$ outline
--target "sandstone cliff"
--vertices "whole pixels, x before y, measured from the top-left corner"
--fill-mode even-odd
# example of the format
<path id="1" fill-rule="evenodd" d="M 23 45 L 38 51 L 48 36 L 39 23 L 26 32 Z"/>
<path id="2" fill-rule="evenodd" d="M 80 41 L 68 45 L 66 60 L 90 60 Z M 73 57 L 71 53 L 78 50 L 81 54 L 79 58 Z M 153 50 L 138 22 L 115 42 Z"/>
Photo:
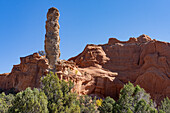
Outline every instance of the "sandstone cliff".
<path id="1" fill-rule="evenodd" d="M 11 73 L 1 74 L 0 75 L 0 88 L 1 88 L 5 90 L 9 90 L 8 89 L 14 88 L 18 91 L 20 91 L 26 89 L 27 87 L 31 87 L 31 88 L 35 87 L 39 87 L 40 85 L 39 80 L 40 82 L 40 77 L 41 77 L 46 74 L 48 70 L 47 69 L 49 68 L 48 64 L 47 59 L 41 56 L 40 57 L 38 53 L 34 53 L 33 55 L 30 55 L 26 57 L 21 57 L 20 59 L 21 63 L 18 65 L 14 65 L 12 70 Z"/>
<path id="2" fill-rule="evenodd" d="M 166 96 L 170 97 L 170 43 L 163 42 L 155 40 L 152 40 L 148 35 L 142 35 L 137 38 L 131 38 L 127 41 L 120 41 L 114 38 L 110 38 L 108 43 L 103 45 L 94 45 L 92 44 L 85 47 L 84 51 L 77 56 L 69 59 L 74 61 L 81 71 L 81 72 L 85 72 L 90 74 L 93 79 L 90 80 L 83 83 L 82 87 L 86 87 L 82 91 L 84 90 L 86 94 L 94 94 L 100 96 L 110 96 L 116 98 L 118 97 L 119 90 L 123 87 L 123 85 L 129 81 L 135 84 L 139 84 L 143 88 L 149 93 L 151 94 L 152 98 L 159 102 L 163 98 Z"/>

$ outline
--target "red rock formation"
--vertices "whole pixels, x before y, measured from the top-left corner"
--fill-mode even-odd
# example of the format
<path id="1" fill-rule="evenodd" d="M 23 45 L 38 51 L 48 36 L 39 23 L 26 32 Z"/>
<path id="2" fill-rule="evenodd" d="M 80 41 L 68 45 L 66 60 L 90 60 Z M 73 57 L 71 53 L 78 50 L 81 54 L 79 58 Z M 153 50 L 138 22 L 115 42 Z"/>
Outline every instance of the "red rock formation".
<path id="1" fill-rule="evenodd" d="M 48 60 L 44 57 L 46 56 L 39 56 L 38 52 L 33 54 L 25 57 L 20 57 L 21 63 L 17 65 L 14 65 L 12 70 L 11 73 L 8 73 L 0 74 L 0 88 L 6 90 L 10 90 L 8 89 L 14 88 L 18 91 L 21 91 L 27 88 L 28 87 L 34 88 L 35 87 L 39 88 L 40 86 L 40 79 L 41 77 L 46 75 L 50 69 L 48 62 Z M 81 74 L 76 67 L 75 63 L 63 60 L 61 60 L 58 65 L 62 71 L 56 72 L 60 78 L 61 79 L 69 80 L 70 79 L 76 83 L 76 79 L 78 79 L 82 81 L 81 79 L 83 78 L 81 75 Z"/>
<path id="2" fill-rule="evenodd" d="M 110 96 L 116 99 L 118 97 L 120 89 L 129 81 L 135 84 L 139 84 L 143 88 L 149 93 L 151 94 L 152 98 L 158 102 L 166 96 L 170 97 L 170 43 L 153 40 L 146 35 L 142 35 L 137 38 L 130 38 L 129 41 L 120 41 L 114 38 L 110 38 L 108 44 L 100 45 L 87 45 L 82 53 L 77 56 L 72 58 L 67 61 L 61 60 L 56 67 L 61 69 L 57 72 L 61 80 L 62 79 L 68 80 L 71 79 L 75 84 L 74 91 L 81 95 L 84 94 L 93 95 L 97 96 L 102 97 Z M 25 57 L 21 58 L 21 63 L 18 65 L 14 65 L 11 73 L 1 74 L 0 77 L 0 88 L 6 89 L 15 88 L 20 91 L 25 89 L 27 87 L 40 87 L 40 77 L 46 74 L 49 67 L 46 57 L 39 56 L 36 52 L 35 54 Z"/>
<path id="3" fill-rule="evenodd" d="M 143 88 L 149 93 L 150 93 L 153 99 L 160 101 L 163 97 L 168 96 L 170 97 L 170 43 L 153 40 L 147 35 L 142 35 L 137 38 L 130 38 L 129 41 L 120 41 L 114 38 L 110 38 L 108 44 L 100 45 L 87 45 L 83 52 L 77 56 L 68 60 L 72 60 L 79 66 L 79 70 L 83 70 L 83 71 L 88 73 L 90 70 L 90 74 L 93 78 L 90 82 L 85 82 L 89 85 L 86 88 L 87 94 L 90 90 L 89 94 L 93 94 L 101 96 L 110 96 L 115 98 L 118 97 L 119 90 L 123 87 L 123 85 L 129 81 L 135 84 L 139 84 Z M 118 75 L 110 75 L 107 73 L 112 73 L 114 72 L 118 73 Z M 102 70 L 106 70 L 105 74 L 98 72 Z M 92 90 L 93 87 L 93 92 Z"/>
<path id="4" fill-rule="evenodd" d="M 5 74 L 1 74 L 0 77 L 0 88 L 7 90 L 11 88 L 14 88 L 18 90 L 19 91 L 26 89 L 28 87 L 39 87 L 40 83 L 39 82 L 41 76 L 46 75 L 47 70 L 48 68 L 47 59 L 46 59 L 38 54 L 39 53 L 33 53 L 35 54 L 26 57 L 22 57 L 20 58 L 21 62 L 19 65 L 14 65 L 12 70 L 11 73 Z"/>

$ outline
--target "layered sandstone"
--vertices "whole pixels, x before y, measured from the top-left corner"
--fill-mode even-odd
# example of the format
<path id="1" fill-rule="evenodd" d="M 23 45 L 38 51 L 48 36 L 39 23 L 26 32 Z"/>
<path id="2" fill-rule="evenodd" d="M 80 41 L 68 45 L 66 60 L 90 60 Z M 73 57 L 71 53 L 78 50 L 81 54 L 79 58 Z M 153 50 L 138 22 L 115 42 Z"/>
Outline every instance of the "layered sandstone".
<path id="1" fill-rule="evenodd" d="M 26 57 L 21 57 L 20 59 L 21 63 L 17 65 L 14 65 L 12 70 L 11 73 L 1 74 L 0 75 L 0 88 L 5 89 L 3 90 L 7 90 L 13 88 L 14 88 L 18 91 L 20 91 L 26 89 L 28 87 L 35 88 L 33 87 L 38 87 L 40 86 L 40 82 L 39 82 L 41 77 L 47 74 L 49 66 L 48 67 L 48 62 L 46 58 L 42 56 L 38 56 L 40 55 L 37 53 L 32 54 L 34 55 L 30 55 Z"/>
<path id="2" fill-rule="evenodd" d="M 35 88 L 40 88 L 41 82 L 40 83 L 40 78 L 44 76 L 48 73 L 50 68 L 48 63 L 48 59 L 44 56 L 39 56 L 38 52 L 33 54 L 25 57 L 21 57 L 20 60 L 21 61 L 20 64 L 16 65 L 14 65 L 12 70 L 11 73 L 8 73 L 0 74 L 0 88 L 4 90 L 8 90 L 12 88 L 13 88 L 17 91 L 21 91 L 26 89 L 28 87 Z M 56 72 L 58 75 L 60 79 L 69 80 L 73 80 L 71 81 L 76 82 L 76 78 L 83 75 L 78 71 L 77 67 L 74 62 L 67 61 L 63 60 L 60 60 L 58 66 L 60 67 L 60 71 Z"/>
<path id="3" fill-rule="evenodd" d="M 166 96 L 170 97 L 170 43 L 163 42 L 155 40 L 152 40 L 148 35 L 142 35 L 137 38 L 131 38 L 127 41 L 120 41 L 114 38 L 110 38 L 108 43 L 103 45 L 96 45 L 90 44 L 85 47 L 84 51 L 77 56 L 70 59 L 68 59 L 74 61 L 81 71 L 89 73 L 93 79 L 93 80 L 86 82 L 87 86 L 85 89 L 87 94 L 99 95 L 106 96 L 110 96 L 116 98 L 118 97 L 120 89 L 129 81 L 135 84 L 139 84 L 143 88 L 149 93 L 150 93 L 153 99 L 159 101 Z M 99 71 L 104 71 L 107 73 L 102 73 Z M 108 74 L 112 72 L 114 74 Z"/>
<path id="4" fill-rule="evenodd" d="M 59 61 L 60 54 L 60 50 L 59 46 L 60 42 L 59 31 L 60 28 L 58 20 L 59 20 L 59 16 L 60 16 L 58 9 L 57 9 L 53 7 L 49 9 L 47 15 L 46 28 L 45 43 L 45 48 L 46 56 L 49 61 L 49 64 L 52 69 L 55 68 L 55 63 L 56 65 L 57 61 Z"/>

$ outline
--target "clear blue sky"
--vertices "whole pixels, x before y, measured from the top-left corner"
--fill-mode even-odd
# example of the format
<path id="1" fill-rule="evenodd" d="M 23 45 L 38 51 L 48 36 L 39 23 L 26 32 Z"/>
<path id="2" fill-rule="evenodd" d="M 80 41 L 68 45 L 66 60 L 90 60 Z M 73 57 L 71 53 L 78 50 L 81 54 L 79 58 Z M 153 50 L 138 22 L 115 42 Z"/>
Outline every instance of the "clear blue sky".
<path id="1" fill-rule="evenodd" d="M 0 66 L 0 73 L 11 72 L 12 66 L 20 63 L 20 58 L 31 54 L 40 50 L 44 50 L 45 29 L 46 13 L 50 7 L 55 7 L 59 9 L 60 13 L 60 35 L 61 41 L 60 45 L 61 49 L 61 59 L 67 59 L 71 57 L 76 55 L 82 51 L 86 45 L 90 43 L 97 44 L 102 44 L 106 43 L 110 37 L 114 37 L 120 40 L 127 40 L 131 37 L 136 37 L 142 34 L 148 34 L 151 38 L 164 41 L 170 42 L 170 0 L 0 0 Z"/>

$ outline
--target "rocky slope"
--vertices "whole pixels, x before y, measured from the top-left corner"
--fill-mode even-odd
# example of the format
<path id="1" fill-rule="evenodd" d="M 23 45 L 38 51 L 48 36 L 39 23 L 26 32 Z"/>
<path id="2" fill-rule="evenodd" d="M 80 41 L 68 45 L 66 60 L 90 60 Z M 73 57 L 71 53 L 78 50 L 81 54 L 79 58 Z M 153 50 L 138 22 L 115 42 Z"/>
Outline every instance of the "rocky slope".
<path id="1" fill-rule="evenodd" d="M 69 61 L 59 60 L 56 66 L 59 70 L 56 72 L 61 79 L 69 80 L 71 79 L 75 85 L 74 90 L 79 94 L 87 94 L 93 96 L 97 96 L 103 98 L 107 96 L 110 96 L 117 99 L 119 94 L 120 89 L 129 81 L 135 84 L 138 84 L 151 94 L 152 98 L 158 102 L 166 96 L 170 97 L 170 43 L 163 42 L 155 40 L 152 40 L 148 35 L 142 35 L 137 38 L 131 38 L 127 41 L 120 41 L 114 38 L 110 38 L 108 44 L 98 45 L 90 44 L 85 47 L 84 51 L 77 56 L 69 59 Z M 48 59 L 44 57 L 39 55 L 38 53 L 34 53 L 33 55 L 22 57 L 20 65 L 15 65 L 10 73 L 4 74 L 0 74 L 0 88 L 8 90 L 6 89 L 14 88 L 19 91 L 23 90 L 27 87 L 40 87 L 40 78 L 48 73 L 49 69 Z"/>

